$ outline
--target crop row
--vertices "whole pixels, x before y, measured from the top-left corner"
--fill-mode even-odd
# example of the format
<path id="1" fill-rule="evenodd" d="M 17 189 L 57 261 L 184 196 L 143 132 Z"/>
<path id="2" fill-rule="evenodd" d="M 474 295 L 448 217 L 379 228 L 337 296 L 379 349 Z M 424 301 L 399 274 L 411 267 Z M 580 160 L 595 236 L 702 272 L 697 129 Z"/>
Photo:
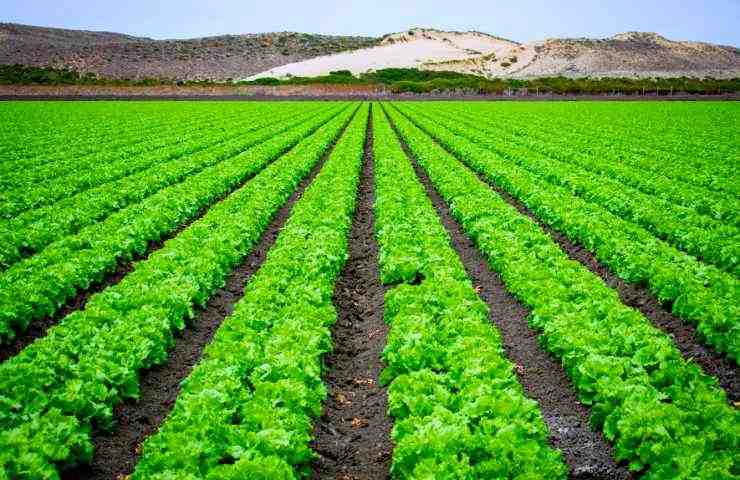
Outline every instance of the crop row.
<path id="1" fill-rule="evenodd" d="M 0 218 L 11 218 L 27 210 L 41 207 L 98 185 L 132 174 L 156 164 L 183 155 L 236 136 L 236 132 L 227 130 L 219 126 L 208 128 L 201 124 L 196 124 L 182 134 L 169 136 L 161 132 L 149 131 L 140 135 L 144 140 L 140 143 L 123 145 L 112 150 L 99 151 L 82 159 L 72 157 L 64 160 L 45 165 L 46 169 L 26 170 L 26 175 L 9 177 L 6 183 L 23 182 L 17 185 L 9 185 L 3 190 L 0 207 Z M 59 170 L 56 174 L 48 170 Z M 206 137 L 199 136 L 205 132 Z"/>
<path id="2" fill-rule="evenodd" d="M 149 153 L 166 146 L 175 145 L 196 136 L 205 142 L 209 140 L 211 135 L 232 131 L 238 133 L 258 126 L 271 124 L 278 118 L 289 118 L 291 113 L 317 110 L 317 106 L 305 104 L 289 109 L 273 105 L 269 107 L 253 108 L 246 111 L 212 111 L 209 115 L 181 116 L 183 112 L 177 112 L 164 124 L 147 126 L 126 134 L 122 132 L 114 141 L 98 144 L 96 151 L 81 156 L 73 155 L 64 155 L 62 145 L 57 146 L 55 153 L 63 157 L 33 168 L 26 167 L 22 175 L 16 170 L 1 181 L 9 186 L 31 186 L 38 182 L 51 183 L 55 180 L 63 179 L 79 170 L 107 167 L 114 162 L 120 164 L 122 168 L 131 169 L 125 159 Z M 77 143 L 88 144 L 91 140 L 85 136 L 76 137 L 71 136 L 67 143 L 73 144 Z M 125 130 L 128 125 L 122 121 L 120 129 Z M 238 130 L 232 127 L 239 125 Z"/>
<path id="3" fill-rule="evenodd" d="M 609 136 L 626 137 L 634 139 L 631 151 L 662 157 L 668 163 L 678 161 L 699 169 L 706 169 L 711 174 L 717 166 L 723 170 L 731 166 L 737 154 L 737 123 L 733 111 L 734 105 L 715 103 L 684 103 L 655 105 L 643 104 L 639 110 L 632 106 L 619 108 L 584 109 L 585 116 L 575 117 L 585 121 L 584 135 L 597 134 L 602 131 Z M 722 173 L 731 173 L 730 169 Z"/>
<path id="4" fill-rule="evenodd" d="M 0 462 L 7 477 L 58 479 L 58 468 L 89 460 L 93 451 L 89 436 L 92 428 L 103 429 L 112 427 L 114 406 L 124 400 L 139 397 L 139 371 L 166 361 L 168 348 L 173 344 L 173 332 L 184 328 L 186 320 L 193 317 L 194 308 L 204 305 L 212 293 L 223 284 L 230 270 L 249 253 L 276 212 L 320 158 L 327 147 L 339 134 L 354 113 L 351 109 L 345 110 L 262 171 L 246 185 L 209 210 L 206 214 L 141 263 L 118 284 L 91 298 L 85 309 L 69 315 L 49 333 L 0 366 Z"/>
<path id="5" fill-rule="evenodd" d="M 392 472 L 396 478 L 565 478 L 567 470 L 559 452 L 548 444 L 548 431 L 536 402 L 526 398 L 513 372 L 513 365 L 505 356 L 498 331 L 490 323 L 486 306 L 476 293 L 433 207 L 381 110 L 376 108 L 373 116 L 376 199 L 376 229 L 379 246 L 381 281 L 387 285 L 396 285 L 385 296 L 385 320 L 390 326 L 388 342 L 383 354 L 387 367 L 380 378 L 389 385 L 389 411 L 396 421 L 393 431 L 394 450 Z"/>
<path id="6" fill-rule="evenodd" d="M 738 186 L 731 181 L 733 172 L 732 160 L 737 154 L 732 147 L 733 125 L 722 125 L 720 121 L 734 118 L 725 106 L 714 113 L 708 104 L 678 105 L 665 112 L 655 105 L 618 107 L 611 106 L 606 110 L 592 104 L 584 107 L 562 105 L 552 106 L 560 115 L 539 111 L 528 116 L 507 114 L 500 124 L 530 132 L 537 130 L 542 131 L 545 139 L 570 140 L 584 147 L 584 153 L 598 156 L 605 153 L 610 160 L 619 160 L 630 168 L 667 176 L 679 184 L 686 181 L 716 193 L 740 193 Z M 712 132 L 713 140 L 704 142 L 700 149 L 686 150 L 692 138 L 706 131 Z M 676 133 L 672 126 L 681 121 L 677 109 L 684 109 L 683 115 L 691 119 L 688 132 Z M 614 140 L 624 140 L 618 152 L 610 152 Z M 480 111 L 494 112 L 482 105 Z M 640 122 L 640 114 L 644 114 L 647 121 Z M 626 123 L 614 122 L 620 118 Z M 478 110 L 474 105 L 471 110 Z"/>
<path id="7" fill-rule="evenodd" d="M 75 193 L 136 173 L 140 171 L 183 156 L 201 151 L 208 147 L 230 141 L 237 144 L 244 133 L 274 122 L 257 117 L 236 129 L 229 119 L 224 120 L 228 123 L 212 126 L 196 125 L 182 136 L 176 135 L 169 137 L 153 130 L 146 135 L 148 141 L 136 148 L 121 148 L 112 153 L 105 151 L 90 157 L 83 162 L 77 162 L 68 168 L 68 172 L 65 176 L 43 175 L 44 181 L 30 187 L 24 187 L 4 192 L 3 201 L 0 207 L 0 217 L 10 218 L 26 210 L 50 204 L 56 200 L 66 198 Z"/>
<path id="8" fill-rule="evenodd" d="M 207 143 L 213 136 L 217 139 L 227 133 L 226 126 L 238 120 L 238 116 L 233 115 L 229 117 L 213 118 L 207 121 L 192 119 L 183 120 L 177 128 L 160 127 L 159 131 L 153 128 L 140 131 L 132 139 L 124 140 L 126 143 L 108 148 L 102 146 L 97 152 L 81 157 L 71 156 L 33 168 L 25 168 L 3 178 L 4 192 L 10 198 L 27 195 L 38 190 L 47 191 L 52 195 L 59 191 L 56 185 L 60 183 L 68 187 L 70 194 L 96 185 L 96 179 L 101 178 L 101 183 L 107 178 L 118 178 L 147 168 L 147 159 L 172 149 L 176 149 L 180 144 L 200 138 L 203 143 Z M 31 197 L 25 206 L 21 203 L 18 208 L 32 208 L 36 205 Z M 255 121 L 247 124 L 247 128 L 260 126 L 263 122 Z M 70 144 L 81 139 L 69 139 Z"/>
<path id="9" fill-rule="evenodd" d="M 67 300 L 75 295 L 78 289 L 84 289 L 101 280 L 120 263 L 145 252 L 150 242 L 158 240 L 185 222 L 197 216 L 200 211 L 221 196 L 229 192 L 241 182 L 260 171 L 268 164 L 318 128 L 336 114 L 337 108 L 347 108 L 345 103 L 268 141 L 255 146 L 225 161 L 221 161 L 187 178 L 182 182 L 165 188 L 138 203 L 110 215 L 105 221 L 88 226 L 75 235 L 65 237 L 49 245 L 40 253 L 16 263 L 0 274 L 0 338 L 12 337 L 14 330 L 23 331 L 31 320 L 53 314 Z"/>
<path id="10" fill-rule="evenodd" d="M 164 138 L 186 131 L 193 125 L 199 124 L 210 128 L 228 122 L 235 122 L 278 112 L 288 112 L 296 108 L 286 104 L 269 104 L 232 107 L 222 104 L 213 104 L 197 107 L 186 105 L 129 103 L 120 105 L 87 103 L 83 104 L 66 104 L 65 112 L 53 111 L 48 114 L 59 121 L 49 126 L 38 128 L 39 120 L 26 125 L 26 129 L 21 130 L 22 136 L 11 136 L 3 138 L 2 145 L 16 145 L 10 152 L 0 154 L 0 159 L 14 159 L 14 161 L 0 163 L 0 182 L 26 180 L 28 176 L 18 175 L 19 169 L 31 172 L 47 172 L 51 176 L 64 174 L 67 169 L 59 169 L 64 165 L 71 167 L 77 162 L 86 162 L 91 157 L 99 158 L 104 162 L 107 155 L 115 155 L 135 151 L 147 141 L 151 141 L 150 132 L 157 132 Z M 36 137 L 49 135 L 51 132 L 54 139 L 31 156 L 19 155 Z M 24 111 L 24 115 L 32 116 L 32 111 Z"/>
<path id="11" fill-rule="evenodd" d="M 704 375 L 696 365 L 683 359 L 671 339 L 651 325 L 642 315 L 622 304 L 617 294 L 586 268 L 571 259 L 532 221 L 519 213 L 425 133 L 393 108 L 389 112 L 399 131 L 441 195 L 449 204 L 455 217 L 488 260 L 490 266 L 501 275 L 509 291 L 532 309 L 531 324 L 541 332 L 541 342 L 546 349 L 560 359 L 583 403 L 592 407 L 592 423 L 603 430 L 605 437 L 614 443 L 617 459 L 629 461 L 630 469 L 643 472 L 645 478 L 732 478 L 740 467 L 737 456 L 740 413 L 728 404 L 725 393 L 717 385 L 716 379 Z M 457 148 L 467 160 L 472 155 L 458 138 L 440 135 L 451 149 Z"/>
<path id="12" fill-rule="evenodd" d="M 166 117 L 157 115 L 153 116 L 145 115 L 137 108 L 125 108 L 126 113 L 132 113 L 123 123 L 121 114 L 110 108 L 110 104 L 85 104 L 84 115 L 80 115 L 81 106 L 72 104 L 41 103 L 30 105 L 18 103 L 5 105 L 4 109 L 5 117 L 11 120 L 3 124 L 3 134 L 0 143 L 0 173 L 12 172 L 11 165 L 16 165 L 27 168 L 58 160 L 69 155 L 84 155 L 116 140 L 116 124 L 121 130 L 122 136 L 127 137 L 129 133 L 136 130 L 140 131 L 148 125 L 158 127 L 166 125 Z M 69 138 L 86 138 L 90 141 L 68 142 Z"/>
<path id="13" fill-rule="evenodd" d="M 654 237 L 651 233 L 573 194 L 568 190 L 542 180 L 513 162 L 482 148 L 450 131 L 438 122 L 431 122 L 415 115 L 412 120 L 426 132 L 465 161 L 473 168 L 521 201 L 543 221 L 594 253 L 598 259 L 627 282 L 636 283 L 645 282 L 660 301 L 672 301 L 672 311 L 680 317 L 697 323 L 697 329 L 706 343 L 727 354 L 737 362 L 740 357 L 740 313 L 738 283 L 734 276 L 705 264 Z"/>
<path id="14" fill-rule="evenodd" d="M 526 125 L 516 124 L 522 120 L 513 115 L 492 116 L 480 111 L 455 109 L 434 109 L 435 114 L 448 116 L 453 112 L 458 119 L 472 121 L 478 129 L 485 131 L 498 140 L 521 145 L 531 152 L 536 152 L 584 169 L 607 178 L 611 178 L 649 195 L 654 195 L 666 203 L 687 207 L 718 220 L 725 220 L 736 227 L 740 226 L 740 203 L 736 197 L 712 190 L 687 182 L 687 178 L 671 178 L 655 172 L 626 164 L 623 159 L 630 154 L 634 139 L 627 135 L 594 135 L 586 136 L 572 128 L 551 124 L 549 115 L 546 119 L 530 118 Z"/>
<path id="15" fill-rule="evenodd" d="M 186 112 L 172 112 L 174 116 L 169 117 L 159 114 L 138 116 L 128 105 L 123 108 L 123 114 L 109 113 L 103 116 L 98 112 L 91 112 L 87 103 L 84 109 L 79 106 L 71 108 L 65 113 L 78 116 L 65 121 L 58 121 L 40 129 L 37 122 L 27 126 L 17 135 L 10 135 L 4 139 L 4 144 L 16 144 L 18 148 L 1 156 L 14 161 L 0 163 L 0 185 L 12 185 L 17 181 L 24 182 L 28 177 L 18 174 L 19 168 L 29 172 L 44 171 L 64 174 L 64 170 L 58 170 L 59 165 L 72 165 L 77 161 L 84 161 L 90 156 L 105 152 L 112 153 L 124 149 L 134 148 L 150 139 L 141 132 L 161 131 L 161 133 L 175 131 L 222 117 L 223 113 L 209 112 L 205 115 L 186 116 Z M 49 135 L 54 139 L 34 153 L 28 151 L 32 143 L 32 139 Z M 61 115 L 57 112 L 49 115 Z"/>
<path id="16" fill-rule="evenodd" d="M 290 119 L 283 118 L 276 123 L 249 129 L 232 141 L 227 141 L 215 146 L 195 146 L 199 151 L 179 157 L 167 162 L 160 162 L 138 173 L 101 185 L 42 208 L 28 211 L 8 221 L 0 221 L 0 268 L 9 266 L 24 257 L 37 253 L 51 243 L 105 218 L 112 213 L 142 200 L 168 186 L 176 183 L 210 166 L 305 122 L 317 113 L 312 111 L 307 113 L 295 112 Z M 190 145 L 197 145 L 198 140 L 194 140 Z"/>
<path id="17" fill-rule="evenodd" d="M 413 109 L 416 115 L 422 114 L 430 121 L 437 122 L 452 132 L 509 160 L 547 182 L 564 187 L 573 194 L 602 207 L 611 213 L 641 226 L 660 238 L 703 261 L 714 265 L 737 276 L 740 274 L 740 229 L 699 213 L 689 208 L 679 206 L 655 196 L 642 193 L 608 177 L 592 173 L 577 166 L 546 156 L 526 146 L 526 142 L 520 146 L 491 134 L 477 122 L 469 122 L 457 117 L 453 119 L 440 114 L 426 115 L 423 109 Z"/>
<path id="18" fill-rule="evenodd" d="M 225 319 L 201 360 L 184 384 L 175 407 L 158 432 L 144 444 L 142 458 L 132 478 L 149 480 L 195 477 L 211 479 L 295 478 L 294 471 L 304 473 L 313 455 L 309 446 L 312 430 L 312 419 L 319 416 L 327 392 L 322 380 L 322 355 L 331 349 L 330 327 L 337 319 L 332 300 L 335 281 L 347 257 L 347 235 L 351 225 L 362 157 L 368 109 L 366 104 L 354 118 L 317 176 L 294 207 L 290 217 L 267 256 L 266 261 L 250 281 L 232 314 Z"/>

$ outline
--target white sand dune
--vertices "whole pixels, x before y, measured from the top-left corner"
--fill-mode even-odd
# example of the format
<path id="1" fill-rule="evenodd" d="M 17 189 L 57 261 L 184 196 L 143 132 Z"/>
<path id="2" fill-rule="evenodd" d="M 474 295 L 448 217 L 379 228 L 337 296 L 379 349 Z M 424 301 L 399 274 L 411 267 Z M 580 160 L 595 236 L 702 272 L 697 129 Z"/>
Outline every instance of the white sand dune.
<path id="1" fill-rule="evenodd" d="M 733 78 L 740 75 L 740 50 L 734 47 L 692 42 L 669 40 L 652 32 L 628 32 L 604 39 L 550 39 L 521 44 L 479 32 L 448 32 L 431 29 L 414 29 L 404 32 L 386 35 L 378 46 L 314 58 L 277 67 L 252 76 L 248 80 L 266 77 L 285 78 L 291 76 L 321 76 L 337 70 L 350 70 L 354 75 L 385 68 L 417 68 L 427 70 L 445 70 L 478 75 L 490 78 L 534 78 L 543 76 L 594 77 L 696 77 Z"/>
<path id="2" fill-rule="evenodd" d="M 355 75 L 382 68 L 420 67 L 424 64 L 454 60 L 463 60 L 477 57 L 481 55 L 506 51 L 517 45 L 516 43 L 478 32 L 446 32 L 429 29 L 413 29 L 405 32 L 387 35 L 379 46 L 319 57 L 274 68 L 248 78 L 248 80 L 267 77 L 284 78 L 290 76 L 315 76 L 324 75 L 336 70 L 349 70 Z"/>

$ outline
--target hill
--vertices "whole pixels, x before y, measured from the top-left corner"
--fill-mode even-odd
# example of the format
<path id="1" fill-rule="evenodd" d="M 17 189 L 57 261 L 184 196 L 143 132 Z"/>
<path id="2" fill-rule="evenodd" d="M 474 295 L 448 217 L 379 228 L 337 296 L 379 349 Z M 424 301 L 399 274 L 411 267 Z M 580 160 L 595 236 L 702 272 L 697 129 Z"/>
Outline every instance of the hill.
<path id="1" fill-rule="evenodd" d="M 113 79 L 227 80 L 272 77 L 282 78 L 326 75 L 333 71 L 344 70 L 357 74 L 388 68 L 415 68 L 434 71 L 450 71 L 487 77 L 525 79 L 559 76 L 572 77 L 691 77 L 740 78 L 740 51 L 737 47 L 695 42 L 669 40 L 655 33 L 630 32 L 603 39 L 550 39 L 534 42 L 522 43 L 475 31 L 453 32 L 421 28 L 385 35 L 381 38 L 319 35 L 292 32 L 228 35 L 180 40 L 159 40 L 107 32 L 91 32 L 0 23 L 0 64 L 63 68 Z"/>
<path id="2" fill-rule="evenodd" d="M 81 72 L 88 72 L 108 78 L 161 78 L 183 80 L 212 79 L 218 81 L 247 76 L 281 65 L 319 56 L 375 45 L 380 40 L 368 37 L 330 36 L 288 32 L 218 36 L 181 40 L 158 40 L 106 32 L 93 32 L 29 26 L 5 23 L 0 25 L 0 64 L 17 64 L 41 67 L 66 68 Z"/>
<path id="3" fill-rule="evenodd" d="M 476 32 L 449 32 L 427 29 L 412 29 L 407 32 L 385 36 L 378 45 L 351 52 L 345 52 L 281 66 L 250 78 L 324 75 L 333 70 L 349 70 L 356 74 L 379 68 L 400 67 L 474 74 L 490 78 L 530 78 L 560 76 L 573 77 L 697 77 L 734 78 L 740 76 L 740 50 L 734 47 L 698 42 L 672 41 L 654 33 L 629 32 L 606 39 L 551 39 L 523 44 Z"/>
<path id="4" fill-rule="evenodd" d="M 454 67 L 461 65 L 487 54 L 504 52 L 516 47 L 518 43 L 483 33 L 477 32 L 449 32 L 430 29 L 415 28 L 404 32 L 389 34 L 381 38 L 379 44 L 368 48 L 315 58 L 292 64 L 283 65 L 258 74 L 250 78 L 298 76 L 310 77 L 325 75 L 331 71 L 348 70 L 355 74 L 361 74 L 368 71 L 386 68 L 425 68 L 432 65 L 436 66 L 451 65 L 444 70 L 463 71 Z"/>
<path id="5" fill-rule="evenodd" d="M 423 68 L 434 69 L 444 68 L 467 73 L 475 73 L 489 77 L 530 78 L 547 76 L 586 77 L 697 77 L 734 78 L 740 76 L 740 52 L 737 48 L 700 42 L 674 41 L 654 33 L 642 32 L 628 32 L 605 39 L 551 39 L 519 45 L 496 55 L 479 56 L 472 59 L 459 61 L 452 65 L 427 64 Z"/>

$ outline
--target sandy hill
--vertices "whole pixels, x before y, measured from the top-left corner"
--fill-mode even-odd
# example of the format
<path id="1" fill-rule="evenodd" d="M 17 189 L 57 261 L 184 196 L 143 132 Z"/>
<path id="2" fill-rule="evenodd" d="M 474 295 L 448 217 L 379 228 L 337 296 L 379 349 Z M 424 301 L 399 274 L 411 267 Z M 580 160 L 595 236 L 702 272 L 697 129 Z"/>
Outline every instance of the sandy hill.
<path id="1" fill-rule="evenodd" d="M 0 23 L 0 64 L 65 67 L 110 78 L 139 78 L 154 77 L 185 80 L 200 79 L 220 80 L 267 77 L 314 76 L 337 70 L 348 70 L 357 73 L 392 67 L 412 67 L 431 70 L 449 70 L 492 77 L 528 78 L 553 75 L 605 77 L 621 76 L 638 77 L 674 77 L 678 76 L 728 78 L 740 77 L 740 50 L 736 47 L 697 42 L 669 40 L 655 33 L 630 32 L 603 39 L 550 39 L 522 44 L 480 32 L 452 32 L 421 28 L 386 35 L 380 38 L 316 35 L 290 32 L 232 35 L 181 40 L 157 40 L 114 33 L 69 30 Z"/>
<path id="2" fill-rule="evenodd" d="M 740 77 L 740 50 L 734 47 L 697 42 L 673 41 L 654 33 L 631 32 L 604 39 L 552 39 L 522 44 L 476 32 L 447 32 L 425 29 L 413 29 L 406 32 L 385 36 L 379 45 L 350 52 L 345 52 L 280 66 L 251 77 L 316 76 L 335 70 L 347 69 L 355 73 L 386 67 L 416 67 L 421 69 L 454 71 L 477 74 L 488 77 L 527 78 L 562 75 L 572 77 L 703 77 L 726 78 Z"/>
<path id="3" fill-rule="evenodd" d="M 449 32 L 430 29 L 415 28 L 405 32 L 389 34 L 383 37 L 377 46 L 315 58 L 270 69 L 250 78 L 297 76 L 319 76 L 337 70 L 349 70 L 356 74 L 383 68 L 397 68 L 410 67 L 423 68 L 427 65 L 440 65 L 457 62 L 465 63 L 486 54 L 506 52 L 519 45 L 515 42 L 478 32 Z"/>
<path id="4" fill-rule="evenodd" d="M 676 77 L 680 76 L 726 78 L 740 77 L 740 50 L 734 47 L 716 45 L 707 43 L 669 40 L 655 33 L 637 32 L 628 32 L 605 39 L 551 39 L 518 45 L 504 52 L 458 61 L 453 64 L 426 64 L 425 69 L 449 69 L 492 77 L 526 78 L 561 75 L 572 77 Z"/>
<path id="5" fill-rule="evenodd" d="M 108 78 L 135 78 L 202 79 L 225 80 L 231 78 L 240 78 L 281 65 L 328 54 L 376 45 L 380 39 L 365 37 L 333 36 L 288 32 L 218 36 L 183 40 L 156 40 L 113 33 L 71 30 L 0 23 L 0 64 L 16 64 L 70 68 L 83 72 L 92 72 Z"/>

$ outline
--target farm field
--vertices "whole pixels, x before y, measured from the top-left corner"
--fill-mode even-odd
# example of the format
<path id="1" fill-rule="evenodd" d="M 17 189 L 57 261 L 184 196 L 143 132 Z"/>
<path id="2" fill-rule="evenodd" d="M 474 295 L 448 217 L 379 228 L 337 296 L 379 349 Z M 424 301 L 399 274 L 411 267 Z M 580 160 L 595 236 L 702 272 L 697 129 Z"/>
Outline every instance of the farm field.
<path id="1" fill-rule="evenodd" d="M 736 102 L 182 102 L 0 102 L 0 285 L 0 479 L 449 479 L 501 478 L 740 479 L 740 176 L 740 108 Z"/>

